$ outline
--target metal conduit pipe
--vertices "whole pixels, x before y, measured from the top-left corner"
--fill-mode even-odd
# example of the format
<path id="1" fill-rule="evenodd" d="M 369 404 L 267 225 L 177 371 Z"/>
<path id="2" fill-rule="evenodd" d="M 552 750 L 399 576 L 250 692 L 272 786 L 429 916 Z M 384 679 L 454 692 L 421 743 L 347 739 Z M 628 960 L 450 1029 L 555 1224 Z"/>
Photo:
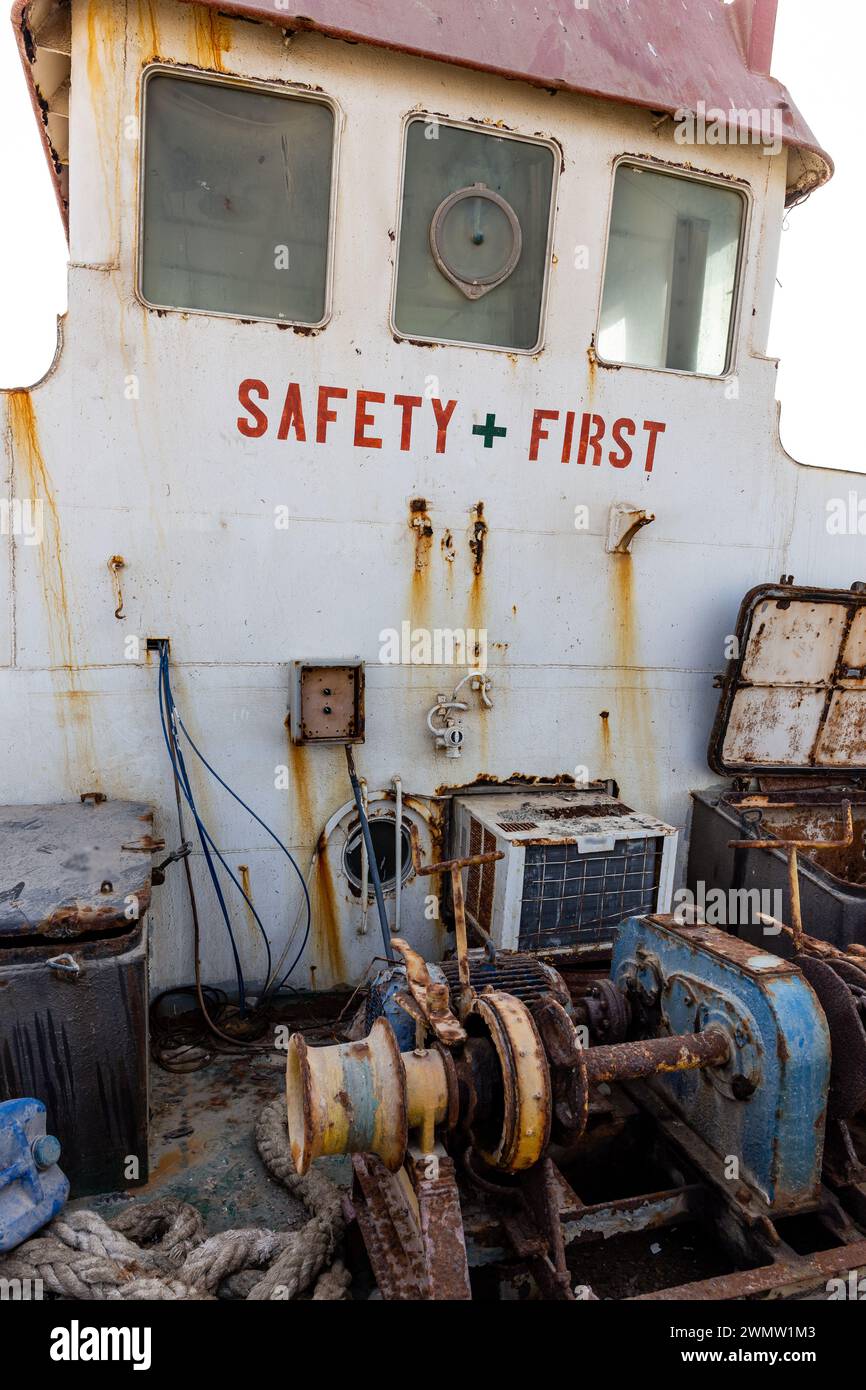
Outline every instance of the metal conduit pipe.
<path id="1" fill-rule="evenodd" d="M 388 960 L 394 960 L 394 954 L 382 888 L 368 819 L 365 813 L 361 788 L 355 767 L 352 745 L 347 744 L 345 748 L 348 771 L 361 824 L 362 832 L 366 846 L 370 873 L 372 878 L 385 954 Z"/>
<path id="2" fill-rule="evenodd" d="M 368 928 L 369 894 L 369 861 L 366 838 L 362 836 L 361 853 L 361 904 L 362 914 L 359 935 L 366 935 Z M 359 781 L 361 789 L 364 814 L 369 815 L 368 787 L 366 778 L 360 778 Z"/>
<path id="3" fill-rule="evenodd" d="M 394 935 L 400 935 L 401 892 L 402 884 L 402 778 L 396 774 L 392 779 L 392 785 L 395 795 L 395 900 Z"/>

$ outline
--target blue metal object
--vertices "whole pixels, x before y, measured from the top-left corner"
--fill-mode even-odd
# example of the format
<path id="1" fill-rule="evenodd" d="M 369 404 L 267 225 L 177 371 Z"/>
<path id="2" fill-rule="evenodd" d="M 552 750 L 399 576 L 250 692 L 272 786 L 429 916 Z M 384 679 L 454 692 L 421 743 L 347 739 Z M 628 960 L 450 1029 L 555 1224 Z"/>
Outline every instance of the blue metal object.
<path id="1" fill-rule="evenodd" d="M 368 1034 L 376 1017 L 384 1016 L 395 1032 L 400 1052 L 412 1051 L 416 1044 L 416 1025 L 414 1019 L 399 1006 L 396 996 L 401 992 L 408 990 L 406 967 L 400 962 L 382 969 L 372 981 L 367 1001 L 365 1030 Z M 437 964 L 428 963 L 427 968 L 431 979 L 437 983 L 447 984 L 446 977 Z"/>
<path id="2" fill-rule="evenodd" d="M 830 1069 L 830 1037 L 826 1019 L 814 993 L 795 965 L 709 926 L 680 926 L 670 917 L 631 918 L 620 926 L 610 974 L 619 988 L 627 992 L 646 1017 L 657 1021 L 659 1034 L 688 1034 L 710 1027 L 723 1029 L 731 1043 L 731 1060 L 721 1068 L 668 1074 L 653 1079 L 652 1086 L 724 1161 L 738 1160 L 732 1175 L 760 1194 L 776 1213 L 792 1211 L 814 1199 L 820 1184 L 826 1104 Z"/>
<path id="3" fill-rule="evenodd" d="M 37 1099 L 23 1098 L 0 1103 L 0 1251 L 8 1251 L 21 1243 L 53 1218 L 63 1206 L 69 1194 L 69 1183 L 57 1164 L 60 1154 L 60 1144 L 54 1136 L 46 1134 L 46 1107 Z"/>

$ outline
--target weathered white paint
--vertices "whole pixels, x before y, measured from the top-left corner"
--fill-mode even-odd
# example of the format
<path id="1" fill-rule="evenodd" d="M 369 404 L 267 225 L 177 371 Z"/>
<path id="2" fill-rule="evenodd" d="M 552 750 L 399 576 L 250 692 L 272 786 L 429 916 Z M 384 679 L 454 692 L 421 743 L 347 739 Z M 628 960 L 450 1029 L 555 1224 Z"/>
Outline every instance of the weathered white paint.
<path id="1" fill-rule="evenodd" d="M 689 788 L 709 782 L 704 753 L 717 697 L 711 685 L 745 590 L 788 571 L 802 582 L 845 586 L 858 577 L 861 539 L 826 534 L 826 499 L 846 496 L 852 476 L 800 468 L 782 453 L 776 429 L 775 364 L 764 355 L 783 207 L 784 161 L 748 147 L 692 150 L 694 166 L 743 181 L 752 199 L 733 381 L 591 364 L 588 353 L 597 318 L 613 162 L 624 153 L 681 163 L 685 149 L 648 114 L 338 42 L 222 18 L 189 5 L 73 0 L 70 289 L 62 352 L 40 386 L 5 400 L 10 495 L 45 500 L 45 541 L 38 547 L 3 537 L 0 660 L 3 664 L 0 796 L 11 803 L 76 797 L 84 789 L 154 802 L 158 831 L 175 844 L 173 787 L 158 725 L 155 663 L 124 659 L 129 635 L 171 637 L 177 699 L 192 731 L 220 770 L 307 862 L 323 823 L 350 795 L 340 749 L 289 750 L 284 723 L 291 658 L 358 655 L 367 661 L 367 739 L 357 758 L 372 791 L 400 772 L 408 796 L 484 774 L 559 774 L 584 764 L 593 776 L 615 776 L 629 804 L 683 827 Z M 145 64 L 156 59 L 320 88 L 339 103 L 342 122 L 332 322 L 315 337 L 261 323 L 146 311 L 135 297 L 138 141 L 127 134 Z M 563 149 L 544 349 L 534 356 L 395 342 L 388 328 L 403 117 L 418 108 L 555 138 Z M 324 446 L 244 438 L 236 430 L 238 382 L 250 376 L 267 381 L 277 413 L 288 381 L 301 383 L 309 433 L 319 383 L 458 399 L 446 455 L 437 455 L 430 402 L 417 412 L 412 453 L 399 453 L 399 411 L 380 406 L 381 451 L 352 447 L 350 395 Z M 469 711 L 462 762 L 435 754 L 424 715 L 462 671 L 378 665 L 380 630 L 413 625 L 487 628 L 494 709 Z M 560 465 L 557 425 L 534 464 L 526 459 L 534 407 L 666 421 L 652 472 Z M 299 899 L 284 857 L 219 789 L 199 778 L 203 812 L 231 864 L 248 864 L 254 897 L 279 953 Z M 153 907 L 153 985 L 163 987 L 191 976 L 190 930 L 180 870 L 172 870 Z M 344 902 L 339 969 L 319 925 L 296 980 L 358 978 L 377 949 L 374 914 L 363 938 L 355 905 Z M 622 500 L 655 512 L 656 520 L 636 537 L 631 558 L 605 553 L 609 506 Z M 230 956 L 215 912 L 204 910 L 206 978 L 230 979 Z M 417 575 L 408 501 L 426 497 L 435 532 L 426 569 Z M 403 934 L 426 949 L 434 946 L 416 895 L 403 893 Z M 481 499 L 489 528 L 482 577 L 472 576 L 471 509 Z M 256 937 L 238 908 L 238 931 L 251 979 L 264 969 Z M 510 431 L 488 451 L 470 429 L 491 411 Z M 117 621 L 108 558 L 120 553 L 125 619 Z M 288 763 L 293 789 L 277 791 L 273 770 Z M 575 505 L 589 506 L 589 531 L 574 529 Z M 289 505 L 289 530 L 274 529 L 274 507 Z M 575 270 L 575 247 L 587 246 L 590 267 Z M 440 549 L 446 531 L 454 538 L 453 562 Z M 140 398 L 125 398 L 134 375 Z"/>

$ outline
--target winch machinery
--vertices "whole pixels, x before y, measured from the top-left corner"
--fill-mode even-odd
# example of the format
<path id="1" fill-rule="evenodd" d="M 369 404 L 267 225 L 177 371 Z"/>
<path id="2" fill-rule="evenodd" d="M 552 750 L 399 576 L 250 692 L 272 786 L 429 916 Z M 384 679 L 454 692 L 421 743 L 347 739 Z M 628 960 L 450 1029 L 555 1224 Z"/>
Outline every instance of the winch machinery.
<path id="1" fill-rule="evenodd" d="M 302 1174 L 320 1155 L 353 1154 L 355 1212 L 383 1298 L 470 1298 L 469 1246 L 476 1204 L 496 1211 L 504 1250 L 527 1266 L 544 1297 L 574 1298 L 566 1252 L 571 1238 L 593 1221 L 561 1172 L 593 1141 L 594 1120 L 613 1088 L 649 1114 L 676 1159 L 671 1172 L 698 1174 L 733 1245 L 751 1261 L 774 1260 L 789 1250 L 773 1224 L 785 1217 L 818 1211 L 851 1241 L 849 1220 L 822 1182 L 822 1163 L 831 1073 L 831 1035 L 827 1017 L 799 957 L 788 961 L 705 924 L 687 925 L 657 914 L 630 918 L 620 925 L 607 979 L 597 977 L 573 998 L 558 972 L 530 956 L 467 949 L 459 875 L 467 860 L 442 864 L 456 886 L 457 959 L 444 967 L 426 964 L 402 938 L 393 941 L 401 960 L 384 972 L 372 989 L 374 1020 L 365 1039 L 311 1049 L 298 1033 L 290 1041 L 287 1071 L 288 1119 L 294 1161 Z M 508 989 L 509 980 L 519 980 L 520 997 Z"/>

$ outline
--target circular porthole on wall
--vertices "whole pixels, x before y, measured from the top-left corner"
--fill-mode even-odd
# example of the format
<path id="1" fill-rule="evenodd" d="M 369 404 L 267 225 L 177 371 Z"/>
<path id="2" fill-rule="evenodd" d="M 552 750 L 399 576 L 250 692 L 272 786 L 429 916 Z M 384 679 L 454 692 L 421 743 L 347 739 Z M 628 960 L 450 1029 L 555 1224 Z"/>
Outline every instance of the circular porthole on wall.
<path id="1" fill-rule="evenodd" d="M 370 819 L 370 830 L 376 862 L 383 891 L 393 890 L 396 884 L 397 872 L 396 821 L 395 816 L 378 816 Z M 350 884 L 360 893 L 362 885 L 362 832 L 359 824 L 349 834 L 343 850 L 343 871 Z M 400 876 L 403 883 L 409 877 L 412 867 L 411 841 L 408 826 L 404 823 L 401 827 Z M 368 880 L 368 893 L 371 899 L 374 895 L 372 882 Z"/>
<path id="2" fill-rule="evenodd" d="M 449 194 L 437 207 L 430 224 L 430 244 L 433 257 L 440 272 L 470 299 L 477 299 L 504 282 L 516 268 L 522 251 L 522 232 L 516 212 L 505 199 L 482 183 L 476 183 Z"/>

